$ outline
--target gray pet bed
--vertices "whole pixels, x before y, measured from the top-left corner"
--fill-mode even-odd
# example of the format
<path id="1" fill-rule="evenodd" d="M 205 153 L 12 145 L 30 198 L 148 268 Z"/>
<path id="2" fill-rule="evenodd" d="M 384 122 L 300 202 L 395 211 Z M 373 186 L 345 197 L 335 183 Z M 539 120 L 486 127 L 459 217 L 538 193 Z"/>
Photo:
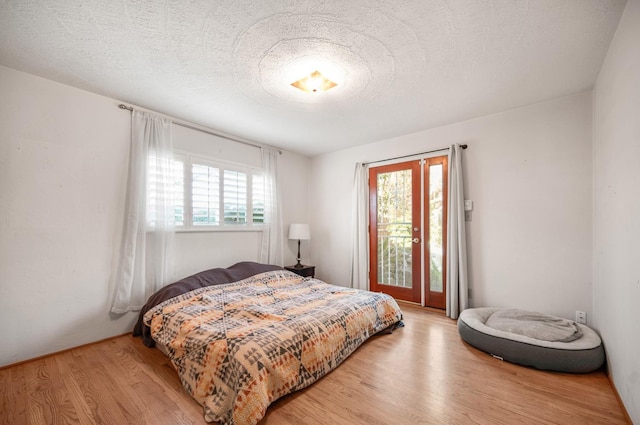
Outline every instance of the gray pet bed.
<path id="1" fill-rule="evenodd" d="M 601 367 L 605 359 L 605 355 L 601 340 L 595 331 L 584 325 L 571 322 L 575 327 L 577 339 L 567 342 L 551 341 L 529 337 L 521 334 L 493 328 L 486 324 L 496 312 L 501 314 L 506 309 L 490 308 L 474 308 L 465 310 L 460 315 L 458 321 L 458 331 L 463 340 L 473 346 L 494 356 L 510 362 L 545 370 L 574 373 L 585 373 L 593 371 Z M 555 319 L 564 320 L 553 316 L 545 316 L 551 320 Z"/>

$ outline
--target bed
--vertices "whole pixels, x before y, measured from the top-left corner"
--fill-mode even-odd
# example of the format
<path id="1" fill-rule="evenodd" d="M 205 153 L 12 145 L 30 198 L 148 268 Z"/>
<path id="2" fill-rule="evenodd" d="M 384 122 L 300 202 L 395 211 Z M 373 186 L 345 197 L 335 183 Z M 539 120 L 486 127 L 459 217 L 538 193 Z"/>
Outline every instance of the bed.
<path id="1" fill-rule="evenodd" d="M 203 407 L 205 421 L 231 425 L 256 424 L 265 414 L 268 406 L 278 398 L 308 386 L 337 367 L 366 340 L 375 334 L 402 326 L 402 314 L 396 302 L 388 295 L 330 285 L 317 279 L 305 278 L 276 266 L 261 265 L 257 263 L 242 263 L 226 269 L 213 269 L 168 286 L 150 298 L 135 329 L 135 333 L 152 339 L 145 344 L 155 345 L 167 355 L 176 369 L 186 391 Z"/>

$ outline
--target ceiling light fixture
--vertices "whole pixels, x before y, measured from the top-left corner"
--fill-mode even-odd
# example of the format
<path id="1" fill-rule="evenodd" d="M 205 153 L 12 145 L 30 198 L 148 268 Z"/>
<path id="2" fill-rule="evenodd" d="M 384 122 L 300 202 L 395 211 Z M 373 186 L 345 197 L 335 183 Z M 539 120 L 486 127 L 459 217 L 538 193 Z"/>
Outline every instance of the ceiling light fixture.
<path id="1" fill-rule="evenodd" d="M 308 76 L 294 82 L 291 85 L 305 92 L 312 93 L 328 91 L 330 89 L 336 86 L 338 84 L 323 76 L 320 72 L 316 70 Z"/>

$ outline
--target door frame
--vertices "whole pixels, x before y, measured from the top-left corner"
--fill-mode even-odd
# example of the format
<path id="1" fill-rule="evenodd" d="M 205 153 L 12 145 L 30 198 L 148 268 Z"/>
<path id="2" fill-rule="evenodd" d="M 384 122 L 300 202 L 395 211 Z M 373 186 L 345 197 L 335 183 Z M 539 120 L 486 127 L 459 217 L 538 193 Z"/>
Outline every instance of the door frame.
<path id="1" fill-rule="evenodd" d="M 447 252 L 448 216 L 448 154 L 392 163 L 369 168 L 368 172 L 369 178 L 369 285 L 370 290 L 384 292 L 396 298 L 419 304 L 425 306 L 446 310 L 446 274 Z M 377 214 L 377 174 L 405 170 L 412 170 L 412 236 L 420 238 L 420 242 L 412 245 L 412 288 L 406 288 L 389 285 L 378 285 Z M 429 167 L 433 165 L 442 165 L 442 203 L 443 207 L 442 218 L 443 222 L 442 229 L 442 282 L 443 288 L 442 292 L 430 291 L 430 228 L 428 220 L 430 216 L 429 181 Z M 414 233 L 416 226 L 421 230 Z"/>

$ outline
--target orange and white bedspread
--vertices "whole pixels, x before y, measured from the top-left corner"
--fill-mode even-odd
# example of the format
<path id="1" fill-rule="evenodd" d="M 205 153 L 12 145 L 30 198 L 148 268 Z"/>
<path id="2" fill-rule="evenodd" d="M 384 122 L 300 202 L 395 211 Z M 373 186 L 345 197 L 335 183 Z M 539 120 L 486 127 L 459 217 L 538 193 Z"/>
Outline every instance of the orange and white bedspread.
<path id="1" fill-rule="evenodd" d="M 287 271 L 270 271 L 238 282 L 198 289 L 166 301 L 147 312 L 143 320 L 150 326 L 153 339 L 164 346 L 186 390 L 204 407 L 204 419 L 230 425 L 256 424 L 264 415 L 269 404 L 280 397 L 308 386 L 335 368 L 372 335 L 402 321 L 401 312 L 396 302 L 387 295 L 330 285 L 316 279 L 306 279 Z"/>

